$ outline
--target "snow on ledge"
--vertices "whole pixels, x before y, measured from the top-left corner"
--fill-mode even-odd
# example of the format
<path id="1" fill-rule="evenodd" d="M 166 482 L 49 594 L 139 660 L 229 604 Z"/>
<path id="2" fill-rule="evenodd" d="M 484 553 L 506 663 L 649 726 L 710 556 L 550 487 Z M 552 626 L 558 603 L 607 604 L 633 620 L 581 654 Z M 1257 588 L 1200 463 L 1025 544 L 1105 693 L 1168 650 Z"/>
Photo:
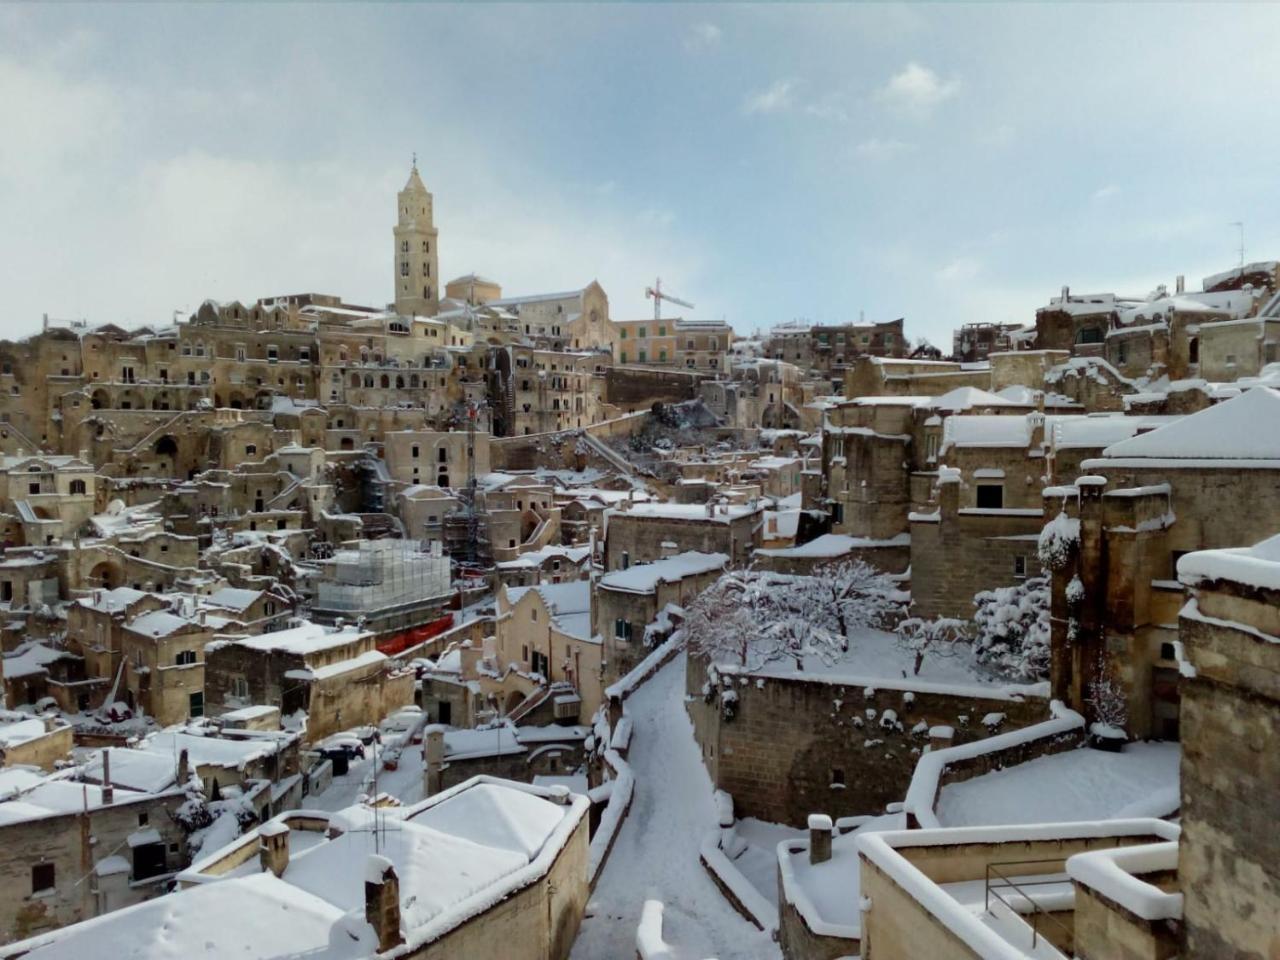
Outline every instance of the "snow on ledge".
<path id="1" fill-rule="evenodd" d="M 798 681 L 863 689 L 867 688 L 971 698 L 1017 702 L 1030 698 L 1047 698 L 1050 692 L 1048 682 L 1021 684 L 946 683 L 895 677 L 795 670 L 773 670 L 769 669 L 749 670 L 740 665 L 716 663 L 715 668 L 720 674 L 754 678 L 765 681 Z"/>
<path id="2" fill-rule="evenodd" d="M 614 773 L 607 805 L 601 815 L 595 835 L 591 838 L 589 848 L 588 885 L 593 888 L 606 860 L 612 844 L 630 806 L 634 791 L 634 776 L 628 763 L 614 749 L 607 749 L 604 753 L 604 760 Z"/>
<path id="3" fill-rule="evenodd" d="M 721 828 L 716 828 L 708 833 L 700 846 L 700 857 L 705 867 L 732 896 L 745 912 L 750 915 L 755 925 L 768 934 L 778 927 L 778 911 L 738 869 L 721 850 Z"/>
<path id="4" fill-rule="evenodd" d="M 1054 737 L 1076 730 L 1084 730 L 1085 722 L 1081 715 L 1067 708 L 1060 701 L 1052 701 L 1050 705 L 1052 719 L 1014 731 L 923 754 L 917 763 L 905 798 L 904 809 L 924 829 L 934 829 L 942 827 L 934 810 L 942 775 L 949 763 L 973 759 L 983 755 L 1028 744 L 1036 740 Z"/>
<path id="5" fill-rule="evenodd" d="M 1027 960 L 1027 951 L 1013 945 L 985 925 L 982 920 L 901 855 L 897 848 L 948 845 L 1010 843 L 1132 836 L 1158 836 L 1175 844 L 1181 828 L 1165 821 L 1150 819 L 1135 820 L 896 831 L 863 834 L 856 841 L 859 854 L 883 872 L 934 917 L 984 960 Z"/>
<path id="6" fill-rule="evenodd" d="M 1190 586 L 1203 581 L 1228 580 L 1259 589 L 1280 590 L 1280 536 L 1274 536 L 1250 547 L 1196 551 L 1182 556 L 1176 565 L 1179 579 Z"/>
<path id="7" fill-rule="evenodd" d="M 1066 871 L 1075 882 L 1097 892 L 1143 919 L 1150 920 L 1181 920 L 1183 911 L 1183 894 L 1164 891 L 1133 874 L 1175 870 L 1178 864 L 1178 843 L 1175 839 L 1159 843 L 1092 851 L 1077 854 L 1066 860 Z"/>

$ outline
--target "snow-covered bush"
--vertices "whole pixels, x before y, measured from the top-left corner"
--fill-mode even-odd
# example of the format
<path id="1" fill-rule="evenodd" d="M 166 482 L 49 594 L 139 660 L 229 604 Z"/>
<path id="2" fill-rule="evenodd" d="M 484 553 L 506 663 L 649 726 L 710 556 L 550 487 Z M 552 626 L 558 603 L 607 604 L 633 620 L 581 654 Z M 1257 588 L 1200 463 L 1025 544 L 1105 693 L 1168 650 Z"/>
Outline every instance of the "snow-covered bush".
<path id="1" fill-rule="evenodd" d="M 1057 516 L 1047 523 L 1041 532 L 1038 543 L 1038 558 L 1045 567 L 1054 570 L 1064 569 L 1079 544 L 1080 536 L 1080 520 L 1068 517 L 1064 510 L 1060 510 Z"/>
<path id="2" fill-rule="evenodd" d="M 1091 731 L 1097 735 L 1107 737 L 1124 737 L 1128 719 L 1127 712 L 1127 699 L 1124 689 L 1111 675 L 1101 663 L 1097 677 L 1089 683 L 1085 700 L 1091 720 Z"/>
<path id="3" fill-rule="evenodd" d="M 754 570 L 726 572 L 686 609 L 685 629 L 691 651 L 715 662 L 730 663 L 754 670 L 771 661 L 790 658 L 802 669 L 804 656 L 814 655 L 827 664 L 835 661 L 847 650 L 850 638 L 857 629 L 886 625 L 899 617 L 906 597 L 887 576 L 867 564 L 855 561 L 824 569 L 820 577 L 790 575 Z"/>
<path id="4" fill-rule="evenodd" d="M 1019 681 L 1037 681 L 1047 677 L 1050 665 L 1050 589 L 1048 577 L 1043 575 L 1022 581 L 1015 585 L 977 593 L 974 598 L 975 609 L 974 620 L 975 629 L 974 650 L 976 659 L 998 674 Z"/>
<path id="5" fill-rule="evenodd" d="M 959 619 L 942 617 L 931 619 L 913 617 L 902 620 L 896 630 L 899 647 L 914 654 L 913 674 L 918 675 L 926 656 L 952 656 L 958 652 L 958 645 L 967 640 L 965 623 Z"/>

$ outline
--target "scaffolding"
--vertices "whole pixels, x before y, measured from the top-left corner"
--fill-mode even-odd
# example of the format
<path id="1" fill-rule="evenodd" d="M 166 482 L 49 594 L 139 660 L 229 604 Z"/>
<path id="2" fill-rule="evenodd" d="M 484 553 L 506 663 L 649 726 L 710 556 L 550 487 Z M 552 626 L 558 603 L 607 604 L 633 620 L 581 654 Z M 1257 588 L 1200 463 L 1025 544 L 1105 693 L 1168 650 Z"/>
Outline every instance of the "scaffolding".
<path id="1" fill-rule="evenodd" d="M 371 620 L 400 609 L 438 605 L 451 593 L 451 566 L 449 558 L 442 555 L 438 543 L 423 545 L 416 541 L 388 540 L 356 541 L 335 551 L 331 558 L 319 562 L 320 571 L 314 582 L 315 589 L 313 611 L 331 616 Z"/>

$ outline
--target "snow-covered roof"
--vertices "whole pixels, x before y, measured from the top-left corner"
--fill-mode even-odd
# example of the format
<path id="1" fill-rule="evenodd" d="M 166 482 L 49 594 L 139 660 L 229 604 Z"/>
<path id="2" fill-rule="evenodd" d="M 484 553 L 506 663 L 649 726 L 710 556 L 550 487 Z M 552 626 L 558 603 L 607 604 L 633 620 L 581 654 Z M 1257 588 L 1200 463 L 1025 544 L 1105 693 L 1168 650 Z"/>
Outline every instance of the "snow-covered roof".
<path id="1" fill-rule="evenodd" d="M 586 560 L 590 552 L 590 546 L 571 547 L 549 544 L 538 550 L 522 554 L 516 560 L 500 562 L 496 565 L 500 569 L 522 569 L 539 567 L 548 560 L 559 558 L 573 564 L 579 564 Z"/>
<path id="2" fill-rule="evenodd" d="M 122 612 L 139 600 L 150 595 L 145 592 L 122 586 L 110 590 L 96 591 L 88 597 L 82 598 L 76 602 L 80 605 L 104 613 L 113 613 Z"/>
<path id="3" fill-rule="evenodd" d="M 151 735 L 143 743 L 144 749 L 164 757 L 178 758 L 183 750 L 187 751 L 191 766 L 216 766 L 243 770 L 250 762 L 275 754 L 286 741 L 284 737 L 267 735 L 241 740 L 178 730 L 163 730 Z"/>
<path id="4" fill-rule="evenodd" d="M 211 605 L 239 612 L 243 611 L 253 604 L 262 595 L 262 591 L 240 588 L 224 587 L 214 592 L 205 599 Z"/>
<path id="5" fill-rule="evenodd" d="M 55 649 L 41 642 L 31 641 L 20 646 L 10 653 L 4 655 L 0 673 L 7 681 L 44 673 L 49 665 L 62 659 L 72 657 L 67 651 Z"/>
<path id="6" fill-rule="evenodd" d="M 92 755 L 82 772 L 86 780 L 102 783 L 104 771 L 103 755 L 109 753 L 111 782 L 115 785 L 150 793 L 160 792 L 175 784 L 179 757 L 149 749 L 145 743 L 141 749 L 107 748 Z"/>
<path id="7" fill-rule="evenodd" d="M 1179 579 L 1189 584 L 1210 580 L 1227 580 L 1253 587 L 1271 590 L 1280 590 L 1280 534 L 1248 547 L 1206 550 L 1189 553 L 1179 558 L 1177 570 Z"/>
<path id="8" fill-rule="evenodd" d="M 257 636 L 235 638 L 233 642 L 247 648 L 265 651 L 276 651 L 304 655 L 351 643 L 371 634 L 354 626 L 346 626 L 340 629 L 334 629 L 309 621 L 287 630 L 268 633 Z"/>
<path id="9" fill-rule="evenodd" d="M 610 514 L 614 516 L 625 516 L 679 520 L 689 520 L 724 523 L 759 513 L 763 509 L 762 505 L 751 506 L 746 504 L 715 504 L 714 513 L 708 511 L 708 505 L 664 502 L 635 503 L 625 511 L 611 510 Z"/>
<path id="10" fill-rule="evenodd" d="M 1201 284 L 1206 291 L 1212 287 L 1235 278 L 1262 273 L 1274 274 L 1278 267 L 1280 267 L 1280 262 L 1271 260 L 1253 262 L 1246 265 L 1217 273 L 1204 278 Z"/>
<path id="11" fill-rule="evenodd" d="M 855 537 L 842 534 L 825 534 L 801 545 L 785 548 L 756 549 L 755 554 L 761 556 L 798 559 L 832 559 L 844 556 L 856 549 L 910 545 L 910 534 L 904 533 L 891 538 L 879 540 Z"/>
<path id="12" fill-rule="evenodd" d="M 686 577 L 724 569 L 729 561 L 729 557 L 721 553 L 707 553 L 690 551 L 649 563 L 635 565 L 623 570 L 618 570 L 605 575 L 597 583 L 603 588 L 634 593 L 653 593 L 659 584 L 676 582 Z"/>
<path id="13" fill-rule="evenodd" d="M 1280 421 L 1280 392 L 1260 386 L 1248 390 L 1238 396 L 1179 419 L 1157 429 L 1108 446 L 1103 455 L 1108 459 L 1121 459 L 1280 460 L 1280 430 L 1270 428 Z"/>
<path id="14" fill-rule="evenodd" d="M 592 635 L 590 620 L 590 606 L 591 584 L 587 579 L 560 583 L 539 584 L 534 586 L 505 588 L 508 600 L 512 606 L 516 605 L 525 594 L 532 591 L 540 595 L 551 615 L 562 632 L 579 639 L 590 639 Z"/>
<path id="15" fill-rule="evenodd" d="M 966 386 L 956 388 L 935 398 L 928 398 L 917 405 L 921 407 L 947 411 L 967 410 L 976 407 L 1002 407 L 1019 406 L 1017 402 L 976 387 Z"/>
<path id="16" fill-rule="evenodd" d="M 985 414 L 981 415 L 961 415 L 949 417 L 945 422 L 942 451 L 952 447 L 1026 447 L 1030 441 L 1032 428 L 1030 419 L 1026 416 Z"/>

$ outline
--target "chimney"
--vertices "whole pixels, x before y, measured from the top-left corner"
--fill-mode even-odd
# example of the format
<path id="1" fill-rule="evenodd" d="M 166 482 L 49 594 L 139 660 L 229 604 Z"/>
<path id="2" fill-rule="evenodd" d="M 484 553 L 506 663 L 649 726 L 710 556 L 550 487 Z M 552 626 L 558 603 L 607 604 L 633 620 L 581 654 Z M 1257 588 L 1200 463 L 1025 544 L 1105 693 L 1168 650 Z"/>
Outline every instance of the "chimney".
<path id="1" fill-rule="evenodd" d="M 398 878 L 391 860 L 376 854 L 371 854 L 366 863 L 365 888 L 365 910 L 367 922 L 373 927 L 378 939 L 378 952 L 385 952 L 405 942 L 400 928 L 401 924 L 399 886 Z"/>
<path id="2" fill-rule="evenodd" d="M 110 761 L 111 749 L 106 747 L 103 751 L 103 769 L 101 795 L 103 805 L 108 805 L 113 802 L 114 792 L 111 782 L 110 771 Z"/>
<path id="3" fill-rule="evenodd" d="M 811 814 L 808 818 L 809 842 L 809 863 L 814 864 L 819 864 L 831 860 L 832 852 L 833 824 L 831 818 L 824 814 Z"/>
<path id="4" fill-rule="evenodd" d="M 438 724 L 434 724 L 425 728 L 424 735 L 424 797 L 430 797 L 440 792 L 443 788 L 443 767 L 445 726 Z"/>
<path id="5" fill-rule="evenodd" d="M 189 751 L 185 748 L 181 750 L 179 757 L 177 775 L 178 786 L 182 786 L 186 784 L 190 778 Z"/>
<path id="6" fill-rule="evenodd" d="M 1176 278 L 1176 287 L 1175 285 L 1176 294 L 1181 295 L 1185 292 L 1185 275 L 1178 275 Z"/>
<path id="7" fill-rule="evenodd" d="M 1061 292 L 1061 300 L 1063 304 L 1067 303 L 1069 299 L 1069 286 L 1063 285 Z"/>
<path id="8" fill-rule="evenodd" d="M 262 871 L 272 873 L 278 878 L 282 878 L 289 864 L 289 827 L 281 822 L 273 820 L 259 827 L 259 858 Z"/>

